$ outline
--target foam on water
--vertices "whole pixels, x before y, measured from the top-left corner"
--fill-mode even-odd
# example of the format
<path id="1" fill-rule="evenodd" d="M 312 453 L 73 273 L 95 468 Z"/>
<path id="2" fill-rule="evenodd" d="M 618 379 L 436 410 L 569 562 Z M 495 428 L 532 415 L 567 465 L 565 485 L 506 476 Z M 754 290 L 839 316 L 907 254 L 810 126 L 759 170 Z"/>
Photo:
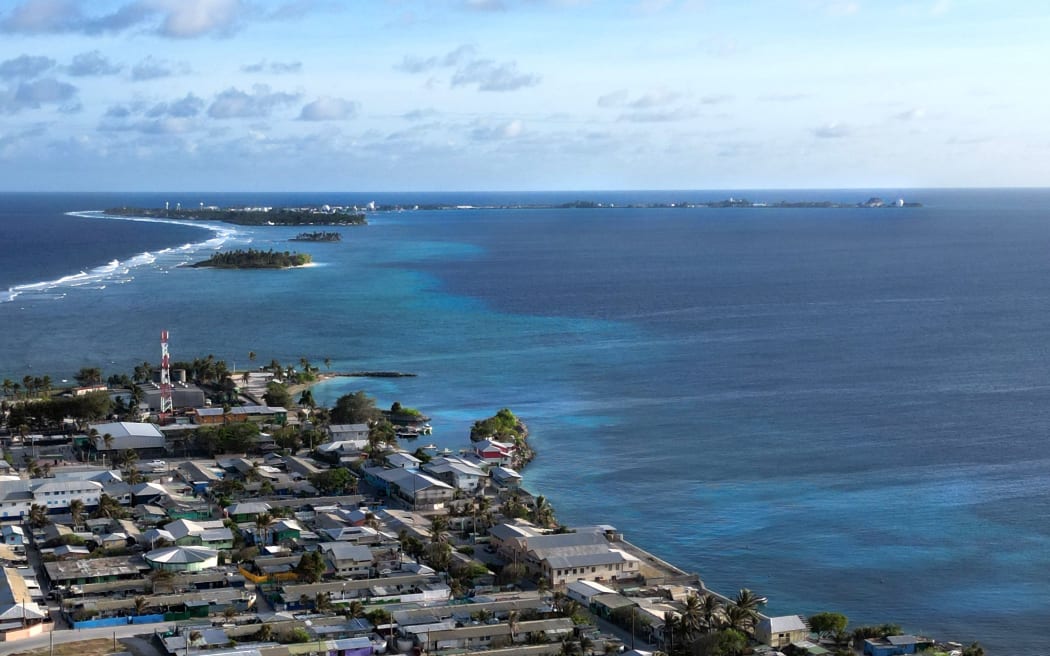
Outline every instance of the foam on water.
<path id="1" fill-rule="evenodd" d="M 65 299 L 66 293 L 52 293 L 55 289 L 105 290 L 108 282 L 126 284 L 135 278 L 131 273 L 134 269 L 151 265 L 163 269 L 188 263 L 192 255 L 200 251 L 221 249 L 226 243 L 237 239 L 242 233 L 231 226 L 210 223 L 140 217 L 113 216 L 97 211 L 76 211 L 65 214 L 83 218 L 180 225 L 206 229 L 213 233 L 212 237 L 204 241 L 187 243 L 177 247 L 159 250 L 155 253 L 146 251 L 122 261 L 115 259 L 92 269 L 53 279 L 13 286 L 5 292 L 0 292 L 0 303 L 12 302 L 21 296 L 54 299 Z"/>

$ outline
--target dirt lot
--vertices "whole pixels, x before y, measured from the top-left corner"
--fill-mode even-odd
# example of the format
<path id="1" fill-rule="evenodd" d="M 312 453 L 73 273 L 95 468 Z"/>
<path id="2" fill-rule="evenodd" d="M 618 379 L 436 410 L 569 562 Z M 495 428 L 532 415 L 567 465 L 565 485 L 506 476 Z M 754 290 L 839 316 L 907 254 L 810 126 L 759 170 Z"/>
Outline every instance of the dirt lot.
<path id="1" fill-rule="evenodd" d="M 112 639 L 102 638 L 54 645 L 54 656 L 103 656 L 114 652 Z M 50 656 L 51 652 L 49 646 L 41 649 L 15 653 L 10 656 Z M 125 649 L 118 641 L 118 652 Z"/>

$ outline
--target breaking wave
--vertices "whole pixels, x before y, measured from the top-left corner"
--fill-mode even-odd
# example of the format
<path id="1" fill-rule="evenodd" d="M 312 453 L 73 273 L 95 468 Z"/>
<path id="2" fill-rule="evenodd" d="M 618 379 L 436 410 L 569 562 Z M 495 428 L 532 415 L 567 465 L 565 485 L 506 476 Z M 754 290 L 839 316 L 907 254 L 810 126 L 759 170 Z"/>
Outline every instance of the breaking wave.
<path id="1" fill-rule="evenodd" d="M 152 252 L 147 251 L 123 260 L 115 259 L 99 266 L 55 279 L 17 285 L 0 292 L 0 303 L 11 302 L 20 296 L 56 299 L 64 298 L 70 290 L 84 289 L 104 290 L 109 283 L 124 284 L 134 280 L 134 270 L 149 266 L 163 271 L 185 264 L 193 259 L 194 254 L 203 251 L 218 249 L 240 234 L 235 228 L 221 224 L 140 217 L 115 217 L 99 211 L 75 211 L 66 215 L 92 219 L 115 220 L 173 224 L 205 229 L 213 233 L 210 238 L 202 241 L 189 243 Z"/>

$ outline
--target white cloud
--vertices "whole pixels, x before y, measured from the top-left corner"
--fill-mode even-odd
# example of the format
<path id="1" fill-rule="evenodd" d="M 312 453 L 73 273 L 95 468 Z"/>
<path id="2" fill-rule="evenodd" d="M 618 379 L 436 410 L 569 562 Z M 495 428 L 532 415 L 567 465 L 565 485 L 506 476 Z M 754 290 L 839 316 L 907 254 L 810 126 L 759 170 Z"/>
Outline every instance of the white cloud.
<path id="1" fill-rule="evenodd" d="M 850 126 L 836 122 L 831 122 L 813 129 L 813 135 L 822 139 L 828 139 L 843 138 L 852 135 L 854 131 Z"/>
<path id="2" fill-rule="evenodd" d="M 66 69 L 69 74 L 73 76 L 100 76 L 113 75 L 118 73 L 122 70 L 121 66 L 112 63 L 97 50 L 83 53 L 74 56 L 71 63 Z"/>
<path id="3" fill-rule="evenodd" d="M 263 117 L 269 115 L 273 109 L 293 102 L 299 98 L 299 94 L 291 94 L 271 91 L 267 85 L 255 85 L 251 93 L 232 87 L 218 94 L 208 109 L 208 115 L 213 118 L 222 119 Z"/>
<path id="4" fill-rule="evenodd" d="M 308 121 L 319 121 L 342 120 L 354 117 L 358 110 L 358 106 L 355 102 L 333 97 L 322 97 L 302 107 L 299 120 Z"/>

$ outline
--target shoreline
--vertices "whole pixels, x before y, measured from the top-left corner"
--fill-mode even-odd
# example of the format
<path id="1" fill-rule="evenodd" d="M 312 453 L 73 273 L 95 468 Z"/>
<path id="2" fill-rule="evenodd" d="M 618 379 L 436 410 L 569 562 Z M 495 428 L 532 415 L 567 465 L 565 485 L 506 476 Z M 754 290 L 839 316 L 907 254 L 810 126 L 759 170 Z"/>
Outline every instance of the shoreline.
<path id="1" fill-rule="evenodd" d="M 102 289 L 114 273 L 130 270 L 155 263 L 159 257 L 177 253 L 191 254 L 212 246 L 216 249 L 241 233 L 236 229 L 203 222 L 193 222 L 142 217 L 120 217 L 109 215 L 97 210 L 78 210 L 63 213 L 64 215 L 87 219 L 98 219 L 169 224 L 206 230 L 212 234 L 210 238 L 199 241 L 194 241 L 153 251 L 144 251 L 133 255 L 123 260 L 114 258 L 103 264 L 74 273 L 51 279 L 15 285 L 0 293 L 0 303 L 12 302 L 21 295 L 28 293 L 51 290 L 57 288 L 73 288 L 83 287 L 97 283 Z"/>

